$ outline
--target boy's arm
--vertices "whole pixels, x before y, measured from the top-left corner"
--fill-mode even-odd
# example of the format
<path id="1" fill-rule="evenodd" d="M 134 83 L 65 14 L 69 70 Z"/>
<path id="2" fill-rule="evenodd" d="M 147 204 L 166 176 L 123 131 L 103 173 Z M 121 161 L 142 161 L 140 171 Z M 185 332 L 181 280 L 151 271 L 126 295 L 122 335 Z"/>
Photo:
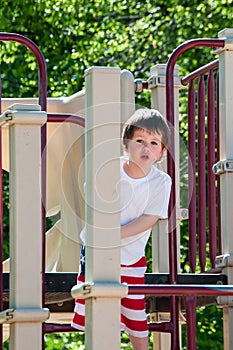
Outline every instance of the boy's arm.
<path id="1" fill-rule="evenodd" d="M 159 216 L 149 215 L 143 214 L 138 218 L 126 224 L 121 226 L 121 238 L 125 238 L 136 235 L 148 229 L 152 228 L 159 218 Z"/>

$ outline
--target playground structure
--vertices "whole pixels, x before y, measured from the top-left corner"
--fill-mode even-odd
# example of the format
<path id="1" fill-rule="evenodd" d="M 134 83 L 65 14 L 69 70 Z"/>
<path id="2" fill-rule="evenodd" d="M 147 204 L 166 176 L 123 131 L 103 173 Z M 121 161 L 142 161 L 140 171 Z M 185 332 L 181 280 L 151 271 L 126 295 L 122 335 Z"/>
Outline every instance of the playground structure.
<path id="1" fill-rule="evenodd" d="M 120 349 L 120 298 L 127 293 L 142 293 L 158 296 L 171 296 L 168 311 L 158 303 L 154 311 L 151 304 L 149 329 L 155 332 L 155 349 L 180 349 L 179 322 L 179 297 L 184 295 L 186 312 L 187 346 L 190 350 L 196 349 L 195 322 L 196 296 L 218 296 L 218 302 L 224 309 L 224 349 L 233 349 L 232 321 L 232 260 L 233 244 L 231 236 L 232 218 L 231 211 L 233 194 L 232 177 L 233 147 L 232 140 L 233 120 L 231 116 L 233 96 L 232 97 L 233 29 L 227 29 L 219 33 L 219 39 L 197 39 L 184 43 L 173 52 L 167 65 L 158 65 L 152 68 L 150 77 L 146 82 L 140 81 L 135 82 L 131 73 L 117 68 L 93 67 L 86 71 L 86 90 L 66 99 L 46 99 L 46 71 L 43 58 L 36 46 L 27 39 L 16 35 L 0 34 L 0 39 L 18 41 L 29 47 L 36 55 L 40 71 L 40 99 L 14 100 L 2 99 L 2 110 L 3 168 L 10 171 L 11 217 L 10 248 L 11 246 L 9 308 L 1 312 L 2 323 L 10 325 L 10 349 L 38 349 L 43 347 L 43 332 L 72 331 L 67 324 L 52 323 L 54 319 L 58 322 L 68 321 L 70 317 L 61 306 L 61 313 L 53 312 L 53 304 L 65 303 L 61 290 L 55 302 L 45 303 L 52 275 L 56 278 L 54 283 L 58 288 L 58 279 L 61 275 L 64 282 L 71 281 L 75 285 L 75 273 L 78 268 L 79 241 L 77 237 L 84 223 L 84 202 L 86 203 L 87 231 L 87 279 L 90 283 L 85 285 L 83 290 L 72 288 L 72 295 L 86 297 L 87 311 L 86 349 Z M 167 159 L 167 170 L 174 180 L 169 209 L 169 221 L 161 220 L 153 231 L 153 273 L 146 276 L 147 286 L 122 286 L 119 281 L 120 252 L 119 211 L 119 199 L 115 190 L 118 179 L 118 159 L 120 155 L 120 126 L 135 110 L 135 85 L 137 91 L 147 88 L 151 89 L 151 105 L 163 113 L 173 127 L 171 146 Z M 179 164 L 178 109 L 179 89 L 189 83 L 189 147 L 189 253 L 191 274 L 179 274 L 179 220 L 187 217 L 187 211 L 179 207 L 179 174 L 176 164 Z M 203 46 L 216 48 L 220 59 L 181 79 L 175 65 L 177 60 L 185 50 Z M 60 219 L 47 234 L 45 243 L 45 215 L 54 215 L 60 212 Z M 209 229 L 208 239 L 211 272 L 206 269 L 206 206 L 208 207 Z M 196 127 L 195 118 L 198 114 L 198 203 L 196 203 Z M 208 168 L 206 181 L 205 156 L 205 118 L 207 114 L 208 124 Z M 201 274 L 196 271 L 196 231 L 200 239 L 198 247 Z M 208 112 L 205 111 L 205 78 L 208 73 Z M 198 92 L 198 107 L 196 112 L 195 81 L 199 77 Z M 217 142 L 214 141 L 214 118 L 216 114 Z M 82 185 L 84 181 L 84 162 L 85 158 L 86 190 L 84 194 Z M 6 279 L 8 266 L 8 261 L 3 264 Z M 196 226 L 196 208 L 198 204 L 198 230 Z M 162 322 L 163 316 L 169 312 L 169 318 Z M 206 182 L 208 185 L 208 200 L 206 203 Z M 84 150 L 84 123 L 86 149 Z M 218 214 L 216 217 L 216 201 L 218 205 Z M 46 258 L 43 252 L 47 244 Z M 164 246 L 169 250 L 164 255 Z M 217 176 L 212 172 L 212 166 Z M 218 227 L 218 240 L 216 233 Z"/>

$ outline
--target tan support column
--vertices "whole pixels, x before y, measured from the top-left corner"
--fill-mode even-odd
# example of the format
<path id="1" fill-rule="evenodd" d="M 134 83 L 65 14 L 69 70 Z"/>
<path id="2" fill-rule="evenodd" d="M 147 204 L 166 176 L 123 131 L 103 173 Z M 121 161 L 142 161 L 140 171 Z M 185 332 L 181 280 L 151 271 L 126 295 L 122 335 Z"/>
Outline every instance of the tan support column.
<path id="1" fill-rule="evenodd" d="M 169 273 L 168 234 L 168 225 L 167 220 L 160 220 L 154 227 L 152 231 L 152 266 L 153 272 L 165 273 Z M 166 117 L 166 64 L 157 64 L 151 68 L 151 76 L 149 80 L 149 87 L 151 90 L 151 107 L 158 110 Z M 179 89 L 181 85 L 179 75 L 179 69 L 177 65 L 174 72 L 175 92 L 174 96 L 175 102 L 175 127 L 176 147 L 177 151 L 175 164 L 177 164 L 176 180 L 177 208 L 179 208 L 179 132 L 179 118 L 178 99 Z M 170 334 L 156 332 L 154 335 L 154 350 L 164 350 L 170 348 Z M 162 313 L 155 316 L 154 322 L 170 321 L 170 313 Z M 164 171 L 167 171 L 166 160 L 165 158 L 161 163 L 157 166 Z M 177 238 L 179 242 L 179 226 L 177 226 Z M 177 211 L 177 216 L 179 219 L 179 209 Z M 179 250 L 178 252 L 178 260 L 179 258 Z"/>
<path id="2" fill-rule="evenodd" d="M 87 235 L 86 240 L 86 280 L 97 286 L 97 296 L 86 299 L 86 325 L 85 342 L 87 350 L 120 350 L 120 344 L 120 273 L 120 220 L 119 183 L 120 175 L 119 171 L 120 141 L 121 112 L 120 99 L 120 68 L 92 67 L 86 71 L 86 132 L 85 136 L 86 146 L 86 228 Z M 114 286 L 111 291 L 115 290 L 115 297 L 111 292 L 110 284 Z"/>
<path id="3" fill-rule="evenodd" d="M 135 111 L 135 88 L 134 77 L 132 73 L 130 71 L 126 70 L 122 70 L 121 73 L 121 117 L 122 125 L 130 118 Z"/>
<path id="4" fill-rule="evenodd" d="M 10 257 L 10 308 L 6 313 L 6 320 L 10 325 L 10 350 L 37 350 L 41 348 L 42 344 L 42 328 L 41 323 L 49 317 L 49 310 L 42 308 L 42 281 L 41 277 L 42 261 L 42 241 L 41 237 L 42 231 L 41 202 L 41 127 L 46 121 L 46 113 L 40 111 L 40 106 L 36 105 L 21 105 L 15 104 L 0 118 L 9 122 L 10 136 Z"/>
<path id="5" fill-rule="evenodd" d="M 233 28 L 229 29 L 225 29 L 219 33 L 218 37 L 221 39 L 225 39 L 225 45 L 223 49 L 219 49 L 219 86 L 220 124 L 220 161 L 222 161 L 222 165 L 229 163 L 230 167 L 223 167 L 223 171 L 221 174 L 221 214 L 222 236 L 222 248 L 223 256 L 217 258 L 217 264 L 223 267 L 223 273 L 227 274 L 228 278 L 228 284 L 233 285 L 233 265 L 232 261 L 233 253 L 233 236 L 232 232 L 233 228 L 233 217 L 232 213 L 233 201 L 233 121 L 232 113 L 233 109 L 233 91 L 232 87 L 233 75 Z M 231 300 L 233 298 L 228 298 L 228 303 L 225 304 L 223 309 L 224 323 L 224 350 L 233 350 L 233 304 Z M 222 304 L 221 300 L 225 299 L 219 298 L 220 304 Z"/>

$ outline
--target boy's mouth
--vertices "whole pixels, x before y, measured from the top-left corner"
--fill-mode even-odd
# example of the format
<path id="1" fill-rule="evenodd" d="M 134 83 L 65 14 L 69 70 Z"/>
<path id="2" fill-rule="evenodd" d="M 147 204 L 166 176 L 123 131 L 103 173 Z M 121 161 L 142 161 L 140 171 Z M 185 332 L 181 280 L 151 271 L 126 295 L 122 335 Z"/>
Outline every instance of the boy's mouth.
<path id="1" fill-rule="evenodd" d="M 147 155 L 142 155 L 141 158 L 144 159 L 149 159 L 149 156 Z"/>

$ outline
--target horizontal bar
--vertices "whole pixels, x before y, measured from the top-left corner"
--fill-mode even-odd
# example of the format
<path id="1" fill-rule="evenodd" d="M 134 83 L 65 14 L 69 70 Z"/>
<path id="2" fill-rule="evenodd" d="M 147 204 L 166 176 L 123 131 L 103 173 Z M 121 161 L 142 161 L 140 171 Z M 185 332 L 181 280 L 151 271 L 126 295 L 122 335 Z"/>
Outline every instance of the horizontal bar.
<path id="1" fill-rule="evenodd" d="M 77 332 L 77 329 L 75 329 L 69 324 L 65 324 L 49 323 L 47 322 L 43 324 L 43 332 L 48 334 L 49 333 L 71 332 Z M 173 329 L 172 323 L 170 322 L 159 322 L 157 323 L 149 323 L 148 325 L 149 331 L 154 332 L 160 332 L 167 333 L 171 333 Z M 82 332 L 84 331 L 78 330 L 78 332 Z"/>
<path id="2" fill-rule="evenodd" d="M 182 78 L 181 77 L 181 81 L 182 85 L 186 86 L 192 80 L 202 75 L 207 74 L 210 70 L 214 70 L 218 68 L 219 64 L 219 60 L 218 59 L 214 60 L 214 61 L 207 64 L 199 68 Z"/>
<path id="3" fill-rule="evenodd" d="M 47 322 L 43 324 L 43 332 L 49 334 L 47 333 L 52 333 L 69 332 L 76 332 L 78 331 L 77 330 L 73 328 L 70 324 L 66 324 L 48 323 Z M 77 332 L 83 332 L 81 330 Z"/>
<path id="4" fill-rule="evenodd" d="M 223 274 L 217 273 L 206 273 L 200 274 L 188 273 L 184 273 L 182 274 L 178 274 L 177 280 L 177 284 L 189 284 L 194 285 L 192 284 L 207 285 L 213 285 L 218 284 L 227 285 L 227 276 Z M 148 284 L 169 284 L 169 274 L 163 273 L 146 273 L 145 276 L 145 283 Z"/>
<path id="5" fill-rule="evenodd" d="M 149 331 L 154 332 L 155 332 L 172 333 L 173 331 L 173 327 L 172 322 L 160 322 L 156 323 L 149 323 L 148 325 Z"/>
<path id="6" fill-rule="evenodd" d="M 77 280 L 77 272 L 45 272 L 45 292 L 52 293 L 70 293 L 72 287 L 76 284 Z M 207 285 L 214 285 L 218 284 L 227 285 L 227 276 L 223 274 L 213 274 L 209 273 L 199 274 L 190 274 L 178 274 L 178 281 L 179 285 Z M 146 273 L 145 278 L 146 284 L 151 285 L 163 284 L 169 285 L 169 274 L 163 273 Z M 5 272 L 3 274 L 3 291 L 8 293 L 9 289 L 9 273 Z"/>
<path id="7" fill-rule="evenodd" d="M 166 295 L 167 296 L 171 295 L 176 296 L 194 295 L 197 296 L 220 296 L 226 295 L 233 296 L 233 285 L 229 285 L 225 286 L 221 285 L 207 285 L 203 286 L 195 285 L 142 285 L 129 285 L 128 287 L 129 295 L 135 294 L 139 294 L 152 295 L 162 296 Z"/>
<path id="8" fill-rule="evenodd" d="M 58 123 L 67 122 L 77 124 L 83 127 L 85 127 L 85 118 L 77 115 L 70 114 L 52 113 L 48 113 L 47 116 L 47 122 L 51 122 Z"/>
<path id="9" fill-rule="evenodd" d="M 77 272 L 45 272 L 45 292 L 70 292 L 71 288 L 76 284 L 77 280 Z M 209 273 L 197 274 L 190 274 L 178 274 L 178 283 L 188 285 L 207 285 L 214 285 L 218 284 L 227 285 L 227 276 L 223 274 L 213 274 Z M 163 273 L 145 273 L 145 280 L 147 285 L 154 284 L 169 284 L 169 274 Z M 9 291 L 9 273 L 5 272 L 3 274 L 3 288 L 4 292 Z"/>

